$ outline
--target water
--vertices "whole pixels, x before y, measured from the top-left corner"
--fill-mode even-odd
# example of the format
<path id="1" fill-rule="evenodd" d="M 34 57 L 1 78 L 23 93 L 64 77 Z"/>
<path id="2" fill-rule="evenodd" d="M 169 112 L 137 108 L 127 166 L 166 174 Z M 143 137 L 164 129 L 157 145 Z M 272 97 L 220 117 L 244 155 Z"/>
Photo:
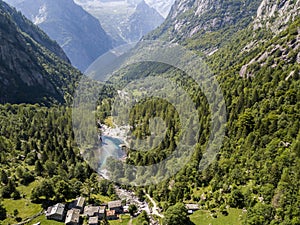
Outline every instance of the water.
<path id="1" fill-rule="evenodd" d="M 125 151 L 119 146 L 124 143 L 122 140 L 108 136 L 102 136 L 102 143 L 99 149 L 100 153 L 99 163 L 99 167 L 98 169 L 99 173 L 103 175 L 106 171 L 106 168 L 107 160 L 111 157 L 115 159 L 119 160 L 123 159 L 126 155 Z"/>

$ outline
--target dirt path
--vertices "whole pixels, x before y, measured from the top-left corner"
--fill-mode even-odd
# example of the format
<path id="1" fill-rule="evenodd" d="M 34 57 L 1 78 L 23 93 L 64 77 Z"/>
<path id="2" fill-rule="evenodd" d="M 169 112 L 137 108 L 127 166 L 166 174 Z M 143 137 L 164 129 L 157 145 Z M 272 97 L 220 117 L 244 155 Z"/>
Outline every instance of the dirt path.
<path id="1" fill-rule="evenodd" d="M 132 218 L 131 216 L 129 223 L 128 221 L 128 225 L 132 225 Z"/>
<path id="2" fill-rule="evenodd" d="M 34 219 L 38 217 L 39 216 L 44 214 L 44 210 L 43 210 L 37 214 L 34 215 L 28 218 L 27 218 L 22 222 L 15 224 L 16 225 L 22 225 L 27 224 L 33 220 Z"/>

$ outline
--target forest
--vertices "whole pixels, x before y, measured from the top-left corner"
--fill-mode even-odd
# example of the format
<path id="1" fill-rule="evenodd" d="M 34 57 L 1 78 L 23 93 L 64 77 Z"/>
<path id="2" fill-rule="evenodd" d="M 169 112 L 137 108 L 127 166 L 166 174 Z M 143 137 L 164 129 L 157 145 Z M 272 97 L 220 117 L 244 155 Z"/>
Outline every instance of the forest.
<path id="1" fill-rule="evenodd" d="M 178 111 L 186 109 L 186 98 L 182 96 L 177 97 L 179 104 L 178 109 L 164 99 L 154 98 L 146 98 L 137 102 L 127 114 L 132 136 L 146 143 L 149 150 L 145 152 L 144 145 L 131 145 L 127 151 L 126 167 L 119 163 L 110 164 L 114 178 L 121 183 L 101 179 L 82 155 L 74 134 L 72 116 L 72 97 L 80 78 L 80 72 L 74 72 L 76 76 L 66 73 L 64 86 L 65 94 L 63 102 L 45 100 L 35 104 L 12 104 L 8 103 L 0 105 L 0 194 L 1 198 L 0 219 L 6 224 L 20 222 L 28 216 L 13 202 L 26 202 L 28 208 L 38 207 L 35 213 L 56 202 L 67 202 L 79 195 L 87 197 L 89 203 L 100 203 L 108 199 L 117 199 L 114 184 L 133 183 L 138 174 L 146 185 L 137 187 L 128 185 L 122 188 L 134 190 L 140 199 L 145 199 L 145 192 L 155 200 L 165 216 L 162 220 L 163 225 L 183 225 L 195 223 L 193 215 L 189 216 L 183 204 L 192 203 L 199 204 L 201 212 L 209 213 L 210 218 L 229 217 L 237 211 L 246 213 L 238 222 L 244 225 L 300 225 L 300 123 L 300 66 L 298 47 L 300 18 L 288 24 L 288 28 L 276 35 L 264 30 L 259 30 L 254 34 L 251 25 L 239 30 L 214 31 L 220 39 L 230 36 L 231 40 L 223 42 L 217 52 L 211 55 L 205 55 L 197 50 L 201 46 L 208 47 L 211 33 L 201 39 L 196 37 L 184 39 L 178 38 L 179 43 L 203 57 L 218 81 L 224 96 L 227 110 L 225 135 L 221 148 L 214 161 L 204 170 L 199 169 L 199 164 L 204 156 L 210 135 L 212 114 L 205 94 L 197 85 L 195 81 L 182 71 L 161 63 L 142 63 L 125 68 L 113 77 L 102 89 L 95 110 L 95 126 L 90 129 L 97 129 L 96 120 L 105 121 L 114 117 L 114 101 L 118 96 L 117 91 L 138 78 L 157 79 L 167 77 L 183 89 L 196 107 L 196 111 L 188 123 L 181 123 Z M 177 165 L 176 150 L 179 145 L 183 130 L 189 131 L 184 135 L 184 145 L 186 149 L 195 144 L 193 154 L 184 167 L 161 182 L 155 183 L 147 183 L 147 174 L 153 171 L 133 171 L 130 166 L 146 166 L 158 163 L 166 159 L 171 153 L 176 155 L 168 166 Z M 161 142 L 151 137 L 149 120 L 158 117 L 165 123 L 166 131 Z M 54 77 L 62 71 L 68 71 L 67 63 L 57 65 L 57 70 L 52 71 L 45 62 L 44 66 Z M 149 224 L 149 218 L 143 213 L 137 220 L 141 224 Z M 154 172 L 159 176 L 167 169 L 153 167 Z M 199 127 L 201 132 L 197 133 L 188 127 Z M 246 49 L 246 45 L 251 42 L 255 43 L 252 48 Z M 136 95 L 143 96 L 139 90 Z M 69 76 L 73 77 L 67 82 Z M 83 118 L 82 123 L 87 123 Z"/>

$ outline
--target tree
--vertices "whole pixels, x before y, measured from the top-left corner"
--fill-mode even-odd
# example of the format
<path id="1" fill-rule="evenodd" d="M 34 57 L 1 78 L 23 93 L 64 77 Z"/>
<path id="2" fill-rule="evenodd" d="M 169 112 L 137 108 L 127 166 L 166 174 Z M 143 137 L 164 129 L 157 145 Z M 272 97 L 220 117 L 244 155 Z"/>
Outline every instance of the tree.
<path id="1" fill-rule="evenodd" d="M 55 191 L 56 200 L 59 201 L 64 201 L 65 199 L 69 199 L 71 197 L 70 192 L 71 194 L 71 190 L 69 184 L 63 180 L 60 181 L 56 184 Z"/>
<path id="2" fill-rule="evenodd" d="M 16 186 L 14 182 L 15 181 L 9 180 L 7 185 L 2 188 L 1 195 L 4 198 L 10 198 L 12 193 L 16 191 Z"/>
<path id="3" fill-rule="evenodd" d="M 44 169 L 42 165 L 38 159 L 35 163 L 35 172 L 37 176 L 41 176 Z"/>
<path id="4" fill-rule="evenodd" d="M 27 185 L 35 180 L 34 176 L 30 173 L 32 172 L 25 171 L 22 176 L 22 178 L 20 182 L 21 184 L 26 185 Z"/>
<path id="5" fill-rule="evenodd" d="M 33 201 L 38 201 L 41 197 L 45 197 L 47 201 L 48 200 L 55 195 L 54 189 L 52 184 L 51 182 L 47 180 L 42 180 L 41 183 L 32 190 L 31 199 Z"/>
<path id="6" fill-rule="evenodd" d="M 50 177 L 55 176 L 53 175 L 57 174 L 57 167 L 56 163 L 50 160 L 47 160 L 45 164 L 45 169 Z"/>
<path id="7" fill-rule="evenodd" d="M 188 216 L 187 210 L 184 204 L 182 203 L 178 203 L 168 208 L 165 214 L 165 216 L 163 220 L 163 225 L 186 225 L 191 224 L 191 222 Z"/>
<path id="8" fill-rule="evenodd" d="M 1 203 L 0 206 L 0 220 L 2 220 L 6 219 L 7 213 L 6 215 L 7 212 L 3 205 Z"/>
<path id="9" fill-rule="evenodd" d="M 108 188 L 107 193 L 108 196 L 111 196 L 115 194 L 115 189 L 113 184 L 111 183 Z"/>
<path id="10" fill-rule="evenodd" d="M 16 189 L 11 195 L 11 197 L 15 200 L 22 198 L 21 197 L 21 196 L 20 192 Z"/>
<path id="11" fill-rule="evenodd" d="M 7 183 L 8 185 L 8 178 L 7 174 L 5 170 L 1 170 L 0 179 L 2 183 L 6 185 Z"/>
<path id="12" fill-rule="evenodd" d="M 130 215 L 132 216 L 137 212 L 138 208 L 135 204 L 130 204 L 129 207 L 128 212 L 129 210 Z"/>
<path id="13" fill-rule="evenodd" d="M 244 202 L 244 198 L 245 198 L 241 191 L 239 190 L 234 190 L 229 198 L 229 204 L 231 207 L 238 208 L 243 208 L 245 206 Z"/>
<path id="14" fill-rule="evenodd" d="M 257 203 L 255 206 L 248 211 L 246 220 L 246 224 L 253 225 L 261 225 L 270 224 L 270 223 L 274 217 L 275 213 L 275 209 L 270 205 L 261 203 Z"/>
<path id="15" fill-rule="evenodd" d="M 137 196 L 139 200 L 140 201 L 144 201 L 145 200 L 145 196 L 143 190 L 141 189 L 140 188 L 137 192 Z"/>
<path id="16" fill-rule="evenodd" d="M 146 212 L 147 211 L 142 211 L 141 213 L 137 218 L 137 224 L 146 225 L 148 225 L 149 224 L 150 220 Z"/>
<path id="17" fill-rule="evenodd" d="M 18 209 L 14 209 L 13 214 L 15 217 L 18 216 L 19 212 Z"/>

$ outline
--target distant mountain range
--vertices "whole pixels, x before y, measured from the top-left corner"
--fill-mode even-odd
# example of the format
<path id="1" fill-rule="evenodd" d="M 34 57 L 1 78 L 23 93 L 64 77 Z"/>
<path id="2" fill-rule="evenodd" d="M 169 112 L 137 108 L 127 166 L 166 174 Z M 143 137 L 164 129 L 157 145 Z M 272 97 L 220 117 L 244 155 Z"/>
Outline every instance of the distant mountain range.
<path id="1" fill-rule="evenodd" d="M 168 13 L 174 0 L 162 1 L 155 1 L 133 0 L 108 0 L 104 1 L 96 0 L 75 0 L 76 3 L 80 5 L 86 10 L 97 18 L 98 18 L 106 32 L 113 37 L 115 46 L 123 44 L 127 42 L 131 42 L 138 41 L 141 37 L 157 27 L 163 23 L 164 19 L 162 15 L 166 16 Z"/>
<path id="2" fill-rule="evenodd" d="M 82 71 L 84 71 L 96 58 L 112 48 L 112 41 L 111 39 L 102 28 L 98 20 L 84 10 L 72 0 L 5 0 L 10 4 L 17 8 L 16 9 L 21 11 L 26 17 L 32 21 L 47 33 L 52 39 L 56 40 L 66 53 L 70 59 L 73 65 Z"/>
<path id="3" fill-rule="evenodd" d="M 51 103 L 63 103 L 68 101 L 65 97 L 71 95 L 77 81 L 82 74 L 72 67 L 69 60 L 63 51 L 56 42 L 52 41 L 44 32 L 18 12 L 4 2 L 0 0 L 0 36 L 1 40 L 0 45 L 0 103 L 41 103 L 47 105 Z"/>

